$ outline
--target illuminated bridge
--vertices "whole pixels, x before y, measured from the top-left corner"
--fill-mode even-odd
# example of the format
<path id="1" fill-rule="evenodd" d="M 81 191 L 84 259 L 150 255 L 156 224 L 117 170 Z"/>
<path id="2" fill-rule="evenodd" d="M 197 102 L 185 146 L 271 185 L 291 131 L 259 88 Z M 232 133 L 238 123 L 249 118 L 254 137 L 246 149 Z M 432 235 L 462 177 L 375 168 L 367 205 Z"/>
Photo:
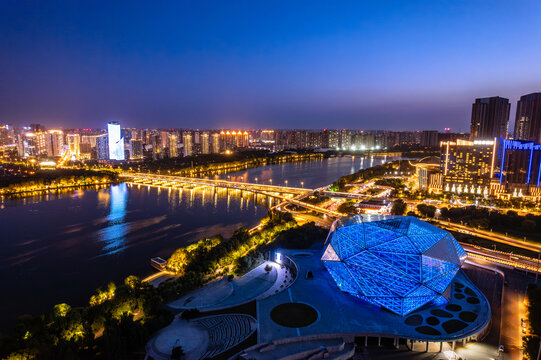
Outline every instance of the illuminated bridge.
<path id="1" fill-rule="evenodd" d="M 167 187 L 183 187 L 188 186 L 199 187 L 221 188 L 252 192 L 253 193 L 277 198 L 279 199 L 331 217 L 338 217 L 343 215 L 343 214 L 301 201 L 298 198 L 312 194 L 317 191 L 324 195 L 336 198 L 365 199 L 367 195 L 359 194 L 326 191 L 326 188 L 314 189 L 300 188 L 274 185 L 251 183 L 240 182 L 218 179 L 214 179 L 183 177 L 167 175 L 150 174 L 140 173 L 122 173 L 121 176 L 131 183 L 150 186 Z"/>

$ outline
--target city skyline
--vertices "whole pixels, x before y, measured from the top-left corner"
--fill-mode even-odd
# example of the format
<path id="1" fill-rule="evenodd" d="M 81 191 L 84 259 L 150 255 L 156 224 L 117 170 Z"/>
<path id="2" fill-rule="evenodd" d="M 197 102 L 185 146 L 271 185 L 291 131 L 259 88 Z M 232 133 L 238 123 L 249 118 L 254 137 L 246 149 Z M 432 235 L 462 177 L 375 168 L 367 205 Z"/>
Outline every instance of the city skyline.
<path id="1" fill-rule="evenodd" d="M 0 275 L 7 296 L 0 297 L 0 359 L 124 359 L 185 360 L 352 359 L 535 359 L 541 356 L 541 41 L 541 0 L 487 0 L 286 1 L 59 1 L 4 0 L 0 5 Z"/>
<path id="2" fill-rule="evenodd" d="M 468 132 L 472 98 L 500 96 L 511 100 L 510 130 L 514 126 L 516 103 L 522 95 L 538 91 L 541 72 L 535 61 L 541 54 L 535 40 L 541 34 L 535 20 L 541 5 L 533 1 L 520 2 L 510 13 L 504 1 L 489 4 L 460 2 L 453 5 L 391 2 L 371 5 L 348 3 L 338 7 L 326 3 L 257 5 L 247 3 L 194 5 L 178 4 L 172 8 L 147 7 L 135 4 L 72 4 L 68 6 L 49 4 L 4 3 L 0 12 L 0 43 L 5 51 L 0 56 L 0 74 L 4 80 L 0 86 L 0 121 L 13 124 L 42 123 L 50 127 L 98 127 L 109 121 L 118 121 L 130 127 L 145 127 L 151 122 L 159 127 L 246 128 L 306 128 L 309 122 L 311 128 L 347 128 L 413 130 L 451 128 L 455 131 Z"/>

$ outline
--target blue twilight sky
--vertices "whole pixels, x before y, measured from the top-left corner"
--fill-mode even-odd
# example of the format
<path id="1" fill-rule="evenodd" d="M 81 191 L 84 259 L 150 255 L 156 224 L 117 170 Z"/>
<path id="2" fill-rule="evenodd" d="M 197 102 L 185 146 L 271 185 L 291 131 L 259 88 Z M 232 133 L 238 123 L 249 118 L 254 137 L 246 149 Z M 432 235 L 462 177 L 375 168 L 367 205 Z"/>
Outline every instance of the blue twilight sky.
<path id="1" fill-rule="evenodd" d="M 147 127 L 341 128 L 376 129 L 439 129 L 450 127 L 454 130 L 468 131 L 473 98 L 500 95 L 512 101 L 511 119 L 513 123 L 515 104 L 520 95 L 541 90 L 541 0 L 361 1 L 83 1 L 37 1 L 1 0 L 0 5 L 0 123 L 42 123 L 48 126 L 81 127 L 104 127 L 105 122 L 114 119 L 126 126 Z"/>

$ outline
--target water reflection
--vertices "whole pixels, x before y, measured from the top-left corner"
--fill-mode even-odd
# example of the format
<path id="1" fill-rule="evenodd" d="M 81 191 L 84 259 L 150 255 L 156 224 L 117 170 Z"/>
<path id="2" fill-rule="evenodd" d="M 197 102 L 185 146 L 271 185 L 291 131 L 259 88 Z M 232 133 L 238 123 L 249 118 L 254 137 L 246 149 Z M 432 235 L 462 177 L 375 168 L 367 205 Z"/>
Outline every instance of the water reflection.
<path id="1" fill-rule="evenodd" d="M 104 248 L 103 246 L 104 255 L 111 255 L 121 251 L 125 248 L 125 238 L 129 228 L 129 224 L 125 222 L 128 194 L 127 185 L 124 183 L 111 187 L 109 200 L 110 206 L 110 211 L 106 219 L 108 223 L 106 227 L 98 232 L 98 236 L 101 241 L 105 243 Z"/>

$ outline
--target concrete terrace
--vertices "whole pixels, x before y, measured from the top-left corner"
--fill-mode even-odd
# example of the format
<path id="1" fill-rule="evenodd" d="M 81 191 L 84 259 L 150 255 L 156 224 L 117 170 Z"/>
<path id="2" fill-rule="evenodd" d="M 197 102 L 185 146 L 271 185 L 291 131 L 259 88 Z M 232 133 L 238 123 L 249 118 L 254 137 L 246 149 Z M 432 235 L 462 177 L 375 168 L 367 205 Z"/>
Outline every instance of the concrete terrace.
<path id="1" fill-rule="evenodd" d="M 286 267 L 282 267 L 276 263 L 267 261 L 252 270 L 243 276 L 239 277 L 235 277 L 232 281 L 228 281 L 226 277 L 216 280 L 201 288 L 193 291 L 177 300 L 168 304 L 168 307 L 177 311 L 196 308 L 202 311 L 210 311 L 233 307 L 257 299 L 262 299 L 272 295 L 284 289 L 291 279 L 290 271 Z M 266 264 L 272 267 L 271 271 L 267 273 L 265 270 Z"/>

